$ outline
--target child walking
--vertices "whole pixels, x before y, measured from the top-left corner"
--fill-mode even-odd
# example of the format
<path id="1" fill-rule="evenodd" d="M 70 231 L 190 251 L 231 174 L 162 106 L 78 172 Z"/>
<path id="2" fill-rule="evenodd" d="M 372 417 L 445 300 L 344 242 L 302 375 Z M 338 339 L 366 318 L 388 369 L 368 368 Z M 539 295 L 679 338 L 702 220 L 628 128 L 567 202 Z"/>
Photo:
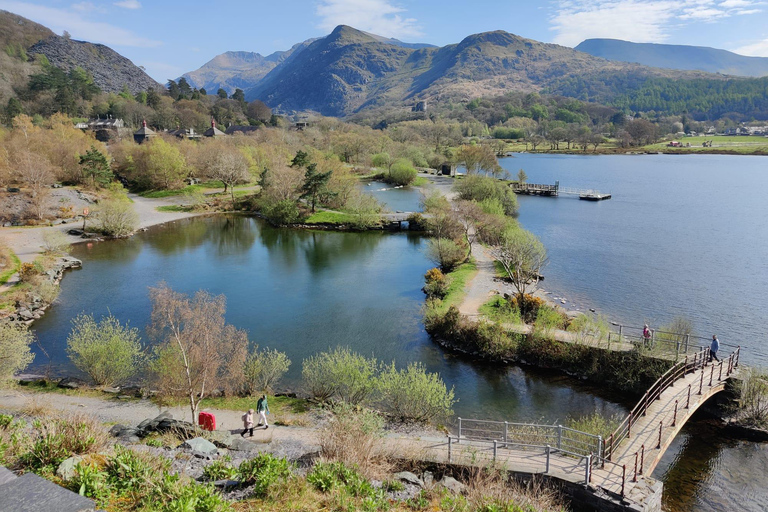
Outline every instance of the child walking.
<path id="1" fill-rule="evenodd" d="M 241 434 L 241 438 L 245 436 L 246 432 L 250 432 L 250 437 L 253 437 L 254 425 L 253 420 L 253 416 L 254 410 L 249 408 L 249 411 L 244 414 L 242 418 L 243 419 L 244 429 Z"/>

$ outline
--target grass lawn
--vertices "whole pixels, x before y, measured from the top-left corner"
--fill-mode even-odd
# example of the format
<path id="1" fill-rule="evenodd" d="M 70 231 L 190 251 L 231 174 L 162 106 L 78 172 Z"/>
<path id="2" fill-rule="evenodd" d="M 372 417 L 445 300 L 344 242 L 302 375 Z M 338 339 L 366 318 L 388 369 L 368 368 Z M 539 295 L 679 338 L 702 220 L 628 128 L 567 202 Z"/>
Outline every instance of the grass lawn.
<path id="1" fill-rule="evenodd" d="M 476 275 L 478 270 L 474 260 L 461 265 L 451 272 L 446 275 L 449 281 L 449 285 L 445 296 L 441 302 L 438 309 L 439 313 L 444 313 L 452 306 L 458 306 L 463 300 L 466 294 L 466 285 L 469 280 Z"/>
<path id="2" fill-rule="evenodd" d="M 304 221 L 307 224 L 347 224 L 353 221 L 353 216 L 343 213 L 328 211 L 318 211 Z"/>
<path id="3" fill-rule="evenodd" d="M 0 285 L 6 283 L 10 277 L 14 275 L 19 270 L 21 263 L 19 259 L 14 252 L 7 248 L 7 255 L 10 262 L 9 268 L 0 273 Z"/>
<path id="4" fill-rule="evenodd" d="M 178 205 L 167 205 L 165 206 L 160 206 L 156 208 L 157 211 L 162 212 L 190 212 L 192 208 L 188 206 Z"/>
<path id="5" fill-rule="evenodd" d="M 511 310 L 508 301 L 499 295 L 493 297 L 479 308 L 479 312 L 491 320 L 496 322 L 522 324 L 518 316 L 509 314 Z"/>
<path id="6" fill-rule="evenodd" d="M 190 194 L 197 192 L 202 192 L 206 187 L 199 184 L 197 185 L 190 185 L 180 189 L 160 190 L 154 190 L 141 192 L 139 195 L 146 198 L 161 198 L 177 196 L 177 195 Z"/>
<path id="7" fill-rule="evenodd" d="M 410 185 L 415 187 L 424 186 L 429 184 L 429 180 L 425 177 L 421 176 L 417 176 L 414 180 Z"/>

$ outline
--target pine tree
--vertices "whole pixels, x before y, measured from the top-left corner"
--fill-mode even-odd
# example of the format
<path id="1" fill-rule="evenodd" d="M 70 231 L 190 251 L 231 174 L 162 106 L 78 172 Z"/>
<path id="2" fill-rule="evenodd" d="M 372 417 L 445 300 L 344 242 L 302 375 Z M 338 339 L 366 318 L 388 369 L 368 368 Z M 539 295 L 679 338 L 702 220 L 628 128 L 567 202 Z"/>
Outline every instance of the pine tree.
<path id="1" fill-rule="evenodd" d="M 333 171 L 322 173 L 317 170 L 317 163 L 312 163 L 307 166 L 304 183 L 301 188 L 302 193 L 300 197 L 303 199 L 309 199 L 310 201 L 312 214 L 313 212 L 314 214 L 317 201 L 320 195 L 324 193 Z"/>
<path id="2" fill-rule="evenodd" d="M 95 187 L 97 183 L 103 186 L 107 185 L 113 180 L 113 174 L 106 156 L 92 145 L 90 150 L 86 151 L 85 155 L 80 155 L 79 162 L 81 168 L 84 176 L 90 178 L 91 185 Z"/>

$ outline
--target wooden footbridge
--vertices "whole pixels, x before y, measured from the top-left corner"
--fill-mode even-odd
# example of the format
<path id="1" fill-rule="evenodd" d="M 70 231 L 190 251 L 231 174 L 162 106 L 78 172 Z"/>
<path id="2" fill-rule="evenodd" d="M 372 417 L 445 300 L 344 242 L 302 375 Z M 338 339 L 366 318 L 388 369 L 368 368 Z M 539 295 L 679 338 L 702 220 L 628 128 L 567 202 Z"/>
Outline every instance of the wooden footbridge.
<path id="1" fill-rule="evenodd" d="M 740 346 L 720 362 L 711 361 L 709 350 L 705 348 L 678 361 L 646 391 L 642 398 L 607 439 L 557 425 L 544 425 L 465 419 L 458 418 L 458 434 L 448 436 L 446 441 L 430 447 L 436 461 L 479 466 L 491 464 L 516 473 L 545 476 L 566 483 L 582 486 L 596 497 L 613 503 L 606 510 L 657 510 L 660 505 L 660 484 L 650 485 L 653 481 L 646 481 L 677 434 L 697 409 L 711 397 L 725 389 L 726 382 L 738 373 Z"/>
<path id="2" fill-rule="evenodd" d="M 584 189 L 561 187 L 559 181 L 556 181 L 554 185 L 544 184 L 522 183 L 514 182 L 510 185 L 515 194 L 534 195 L 552 197 L 557 197 L 561 195 L 577 195 L 581 200 L 598 201 L 612 198 L 611 194 L 607 194 L 593 189 Z"/>

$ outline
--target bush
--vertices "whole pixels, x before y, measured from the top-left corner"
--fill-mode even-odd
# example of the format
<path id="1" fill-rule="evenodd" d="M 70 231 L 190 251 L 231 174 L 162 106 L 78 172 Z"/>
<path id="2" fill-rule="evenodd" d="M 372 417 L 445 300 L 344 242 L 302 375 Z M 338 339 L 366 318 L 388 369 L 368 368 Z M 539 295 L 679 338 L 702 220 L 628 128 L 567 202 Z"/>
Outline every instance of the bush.
<path id="1" fill-rule="evenodd" d="M 428 298 L 432 298 L 441 299 L 445 297 L 448 289 L 448 285 L 446 277 L 440 269 L 436 268 L 431 268 L 425 275 L 425 282 L 424 291 Z"/>
<path id="2" fill-rule="evenodd" d="M 495 199 L 499 201 L 503 207 L 505 215 L 512 216 L 517 215 L 518 207 L 517 198 L 512 190 L 505 183 L 493 178 L 477 174 L 470 174 L 455 183 L 454 188 L 460 199 L 469 200 L 473 200 L 479 203 L 489 199 Z"/>
<path id="3" fill-rule="evenodd" d="M 521 139 L 525 138 L 525 131 L 521 129 L 516 128 L 496 127 L 493 132 L 493 138 L 500 139 Z"/>
<path id="4" fill-rule="evenodd" d="M 610 331 L 610 327 L 607 320 L 601 316 L 593 317 L 582 314 L 570 321 L 566 331 L 578 334 L 580 342 L 595 342 L 599 343 L 607 339 Z"/>
<path id="5" fill-rule="evenodd" d="M 66 235 L 60 231 L 48 231 L 43 234 L 43 248 L 45 254 L 54 255 L 61 255 L 68 254 L 71 250 L 71 245 Z"/>
<path id="6" fill-rule="evenodd" d="M 383 434 L 383 420 L 379 414 L 371 410 L 358 408 L 349 404 L 339 403 L 334 406 L 332 410 L 334 416 L 324 429 L 320 442 L 321 448 L 320 453 L 327 460 L 339 461 L 349 466 L 354 466 L 366 473 L 372 473 L 377 457 Z"/>
<path id="7" fill-rule="evenodd" d="M 272 204 L 267 205 L 262 208 L 263 215 L 272 223 L 278 225 L 287 225 L 299 222 L 301 218 L 301 214 L 295 201 L 289 199 L 285 199 Z"/>
<path id="8" fill-rule="evenodd" d="M 516 295 L 510 298 L 510 306 L 514 309 L 518 310 L 522 319 L 526 323 L 533 323 L 537 318 L 539 309 L 546 306 L 546 301 L 538 297 L 529 294 L 525 294 L 522 298 Z"/>
<path id="9" fill-rule="evenodd" d="M 436 373 L 428 373 L 422 363 L 410 363 L 405 369 L 397 370 L 393 364 L 382 372 L 379 381 L 379 398 L 382 408 L 394 416 L 404 421 L 427 422 L 443 419 L 453 414 L 452 407 L 455 402 L 453 389 L 448 390 L 444 383 Z"/>
<path id="10" fill-rule="evenodd" d="M 768 376 L 765 372 L 751 368 L 742 370 L 743 376 L 741 382 L 738 401 L 741 414 L 741 418 L 745 423 L 755 425 L 763 428 L 768 426 Z"/>
<path id="11" fill-rule="evenodd" d="M 246 381 L 247 391 L 250 395 L 269 392 L 289 369 L 291 362 L 288 358 L 285 353 L 270 349 L 258 350 L 258 347 L 246 360 L 244 372 Z"/>
<path id="12" fill-rule="evenodd" d="M 554 330 L 563 329 L 567 320 L 564 315 L 555 309 L 545 304 L 540 306 L 538 309 L 534 326 L 535 332 L 539 333 L 547 338 L 552 335 Z"/>
<path id="13" fill-rule="evenodd" d="M 418 212 L 414 212 L 409 215 L 406 220 L 409 224 L 409 230 L 414 231 L 425 231 L 427 228 L 426 220 L 422 214 Z"/>
<path id="14" fill-rule="evenodd" d="M 125 199 L 110 198 L 106 199 L 99 203 L 96 213 L 96 225 L 98 230 L 106 236 L 117 237 L 125 237 L 134 232 L 138 225 L 139 219 L 138 215 L 134 210 L 130 202 Z"/>
<path id="15" fill-rule="evenodd" d="M 447 238 L 433 238 L 428 240 L 428 244 L 427 249 L 429 257 L 432 261 L 440 265 L 443 271 L 449 272 L 466 259 L 466 250 L 454 241 Z"/>
<path id="16" fill-rule="evenodd" d="M 258 497 L 263 497 L 267 496 L 270 489 L 274 484 L 281 480 L 286 480 L 291 477 L 291 465 L 286 458 L 278 458 L 269 453 L 261 453 L 252 459 L 242 462 L 238 469 L 241 481 L 247 484 L 254 484 L 253 491 L 254 495 Z"/>
<path id="17" fill-rule="evenodd" d="M 509 358 L 514 356 L 517 346 L 517 340 L 507 332 L 507 330 L 500 324 L 492 322 L 482 321 L 477 324 L 477 344 L 484 354 L 494 357 L 498 357 Z"/>
<path id="18" fill-rule="evenodd" d="M 371 499 L 375 501 L 384 501 L 381 505 L 386 505 L 382 493 L 374 488 L 356 469 L 348 467 L 343 462 L 318 462 L 312 469 L 307 476 L 307 481 L 317 489 L 322 492 L 327 493 L 337 488 L 342 488 L 349 494 L 355 497 Z"/>
<path id="19" fill-rule="evenodd" d="M 374 389 L 378 363 L 374 358 L 368 358 L 352 352 L 347 348 L 339 347 L 330 352 L 324 352 L 304 360 L 302 374 L 306 386 L 313 397 L 321 401 L 338 400 L 352 404 L 358 404 L 367 399 Z"/>
<path id="20" fill-rule="evenodd" d="M 22 283 L 29 283 L 34 281 L 36 277 L 43 273 L 43 269 L 41 264 L 37 262 L 31 263 L 24 262 L 26 263 L 22 263 L 19 269 L 19 278 Z"/>
<path id="21" fill-rule="evenodd" d="M 45 418 L 36 422 L 37 436 L 34 440 L 30 451 L 22 457 L 22 465 L 38 472 L 51 473 L 56 470 L 57 466 L 66 459 L 74 455 L 80 455 L 96 451 L 106 446 L 106 435 L 100 422 L 94 418 L 84 415 L 72 415 L 64 418 Z"/>
<path id="22" fill-rule="evenodd" d="M 22 324 L 0 321 L 0 360 L 3 362 L 0 365 L 0 384 L 8 381 L 17 373 L 22 371 L 34 360 L 34 354 L 31 352 L 30 347 L 34 340 L 34 336 L 32 332 L 28 330 L 26 326 Z"/>
<path id="23" fill-rule="evenodd" d="M 67 352 L 74 365 L 90 376 L 97 385 L 106 386 L 121 384 L 134 375 L 142 358 L 142 347 L 137 329 L 122 325 L 114 316 L 104 317 L 98 324 L 91 315 L 81 314 L 72 321 L 74 326 L 67 340 Z"/>
<path id="24" fill-rule="evenodd" d="M 392 165 L 386 180 L 397 185 L 409 185 L 417 178 L 417 172 L 411 163 L 411 162 L 405 159 L 397 159 Z"/>
<path id="25" fill-rule="evenodd" d="M 230 456 L 226 456 L 221 459 L 216 460 L 204 468 L 203 472 L 203 476 L 206 480 L 213 481 L 225 479 L 235 479 L 239 476 L 237 468 L 235 468 L 230 464 L 231 460 Z"/>

